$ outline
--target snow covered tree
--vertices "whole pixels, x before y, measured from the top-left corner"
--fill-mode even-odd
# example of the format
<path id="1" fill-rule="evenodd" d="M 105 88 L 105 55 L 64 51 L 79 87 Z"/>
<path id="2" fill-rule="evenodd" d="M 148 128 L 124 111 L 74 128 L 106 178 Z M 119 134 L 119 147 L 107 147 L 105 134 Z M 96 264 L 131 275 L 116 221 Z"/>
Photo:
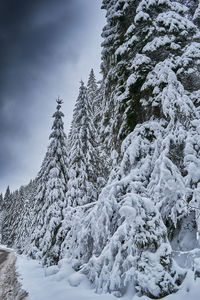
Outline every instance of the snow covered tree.
<path id="1" fill-rule="evenodd" d="M 8 242 L 10 235 L 10 217 L 12 216 L 11 211 L 12 204 L 13 200 L 12 194 L 10 190 L 9 186 L 8 186 L 5 193 L 3 200 L 2 211 L 2 224 L 1 231 L 2 229 L 1 235 L 2 241 L 0 241 L 4 244 L 8 244 L 10 242 Z"/>
<path id="2" fill-rule="evenodd" d="M 49 265 L 57 262 L 59 257 L 60 245 L 61 241 L 56 240 L 56 236 L 61 225 L 61 222 L 63 218 L 62 210 L 65 205 L 67 187 L 68 173 L 67 165 L 68 165 L 67 159 L 66 136 L 64 132 L 64 126 L 62 118 L 65 116 L 60 109 L 61 109 L 62 100 L 57 99 L 57 110 L 53 115 L 54 120 L 51 133 L 49 137 L 50 143 L 40 171 L 37 178 L 38 186 L 37 192 L 35 200 L 34 211 L 35 218 L 32 227 L 32 231 L 31 244 L 28 250 L 28 254 L 34 257 L 42 260 L 42 262 Z"/>
<path id="3" fill-rule="evenodd" d="M 6 190 L 5 194 L 3 198 L 3 201 L 4 205 L 9 205 L 10 202 L 11 194 L 9 186 L 8 186 Z"/>
<path id="4" fill-rule="evenodd" d="M 195 73 L 188 73 L 189 65 L 195 67 L 194 60 L 190 59 L 190 63 L 185 60 L 185 64 L 183 69 L 183 62 L 180 57 L 187 53 L 187 57 L 191 55 L 186 50 L 192 42 L 195 47 L 195 43 L 198 39 L 197 35 L 197 29 L 193 23 L 188 19 L 187 14 L 188 8 L 184 5 L 179 4 L 175 1 L 165 0 L 167 1 L 139 1 L 139 2 L 133 14 L 134 21 L 127 29 L 123 43 L 118 48 L 115 53 L 118 64 L 117 72 L 122 72 L 123 79 L 117 86 L 118 93 L 118 99 L 121 103 L 121 109 L 127 117 L 121 129 L 122 134 L 128 131 L 132 131 L 137 123 L 140 123 L 146 120 L 151 116 L 162 117 L 162 112 L 159 105 L 155 103 L 151 103 L 148 99 L 154 99 L 154 94 L 155 90 L 151 89 L 144 89 L 143 86 L 148 75 L 156 66 L 160 62 L 169 60 L 172 63 L 171 68 L 176 74 L 181 82 L 187 90 L 197 90 L 199 85 L 191 87 L 198 81 L 195 77 Z M 129 11 L 128 5 L 126 6 L 125 13 Z M 123 71 L 126 67 L 127 72 Z"/>
<path id="5" fill-rule="evenodd" d="M 64 211 L 65 218 L 62 223 L 62 227 L 58 233 L 58 239 L 64 239 L 62 246 L 62 256 L 66 252 L 73 257 L 82 255 L 75 251 L 83 241 L 81 238 L 80 234 L 82 222 L 91 210 L 98 198 L 98 196 L 102 188 L 105 184 L 105 172 L 106 166 L 102 164 L 103 158 L 102 153 L 100 153 L 99 140 L 93 121 L 94 121 L 94 113 L 92 107 L 93 103 L 93 99 L 88 96 L 87 90 L 82 81 L 79 91 L 79 95 L 75 107 L 74 112 L 70 134 L 69 143 L 70 154 L 69 159 L 69 172 L 68 191 L 66 195 L 68 207 Z M 88 257 L 90 256 L 87 249 L 84 254 Z M 84 243 L 88 250 L 89 245 L 87 247 L 87 239 Z"/>
<path id="6" fill-rule="evenodd" d="M 98 85 L 97 85 L 95 76 L 94 71 L 92 68 L 89 75 L 88 83 L 87 84 L 87 88 L 88 96 L 91 100 L 90 101 L 92 107 L 91 107 L 94 113 L 95 109 L 94 104 L 94 100 L 97 95 Z"/>
<path id="7" fill-rule="evenodd" d="M 88 78 L 87 88 L 89 101 L 91 108 L 91 119 L 92 125 L 95 129 L 94 136 L 93 134 L 95 141 L 95 147 L 98 154 L 98 162 L 100 166 L 99 170 L 95 171 L 99 173 L 99 186 L 100 190 L 107 180 L 110 169 L 109 168 L 111 164 L 111 161 L 109 160 L 109 156 L 106 150 L 106 145 L 104 141 L 104 127 L 101 126 L 102 116 L 103 118 L 104 106 L 103 98 L 104 90 L 104 85 L 102 81 L 98 82 L 100 83 L 100 87 L 98 87 L 94 73 L 93 69 L 92 68 Z M 109 152 L 110 150 L 107 149 Z"/>
<path id="8" fill-rule="evenodd" d="M 29 247 L 31 236 L 31 225 L 35 216 L 34 215 L 34 210 L 33 210 L 35 202 L 35 198 L 37 189 L 37 184 L 36 180 L 31 180 L 28 185 L 19 189 L 19 193 L 20 197 L 16 202 L 16 206 L 15 204 L 14 210 L 18 212 L 18 213 L 14 221 L 13 220 L 13 225 L 12 234 L 14 234 L 14 239 L 13 244 L 14 248 L 18 250 L 18 252 L 23 253 L 27 247 Z"/>
<path id="9" fill-rule="evenodd" d="M 2 212 L 1 216 L 2 222 L 1 231 L 2 239 L 2 243 L 7 245 L 9 246 L 13 246 L 14 244 L 15 237 L 15 233 L 17 229 L 16 227 L 20 214 L 24 215 L 23 214 L 23 206 L 22 191 L 23 187 L 11 193 L 9 187 L 8 187 L 5 194 L 3 201 Z"/>
<path id="10" fill-rule="evenodd" d="M 99 157 L 98 159 L 97 147 L 95 137 L 95 133 L 96 131 L 93 123 L 92 104 L 92 99 L 88 97 L 87 89 L 81 80 L 81 84 L 77 100 L 74 111 L 70 135 L 69 144 L 70 151 L 69 164 L 69 176 L 67 197 L 67 201 L 69 206 L 74 206 L 86 204 L 97 200 L 98 186 L 97 180 L 99 171 L 98 167 Z"/>
<path id="11" fill-rule="evenodd" d="M 14 246 L 15 242 L 16 235 L 19 229 L 18 226 L 19 220 L 22 215 L 23 217 L 24 209 L 24 201 L 25 201 L 24 197 L 25 195 L 24 190 L 24 186 L 22 186 L 19 188 L 20 189 L 13 192 L 11 197 L 12 201 L 9 211 L 9 223 L 6 225 L 10 232 L 6 244 L 9 246 Z"/>
<path id="12" fill-rule="evenodd" d="M 111 99 L 108 104 L 107 115 L 111 116 L 109 105 L 115 101 L 118 109 L 112 118 L 113 124 L 108 124 L 109 128 L 118 128 L 116 139 L 124 138 L 129 132 L 133 131 L 138 124 L 152 120 L 162 120 L 164 124 L 160 125 L 160 137 L 157 142 L 158 146 L 157 159 L 155 167 L 152 171 L 152 180 L 148 188 L 154 195 L 154 199 L 160 208 L 165 221 L 170 216 L 175 227 L 178 219 L 187 214 L 187 204 L 188 198 L 184 178 L 185 173 L 184 154 L 186 134 L 193 126 L 191 121 L 199 117 L 195 108 L 198 104 L 199 78 L 200 74 L 198 69 L 199 59 L 199 34 L 198 27 L 192 22 L 192 4 L 187 1 L 173 1 L 169 0 L 159 1 L 155 0 L 151 1 L 140 1 L 104 1 L 104 6 L 107 10 L 107 17 L 108 23 L 104 29 L 103 67 L 108 92 L 110 86 L 114 87 L 111 93 L 107 93 Z M 154 180 L 157 173 L 157 181 Z"/>
<path id="13" fill-rule="evenodd" d="M 102 36 L 104 40 L 102 44 L 103 49 L 102 52 L 102 59 L 101 70 L 103 74 L 103 84 L 104 88 L 103 97 L 103 106 L 102 119 L 100 127 L 102 128 L 103 137 L 106 148 L 112 152 L 112 150 L 117 150 L 118 154 L 120 152 L 121 140 L 119 137 L 119 132 L 123 117 L 119 112 L 120 107 L 116 97 L 116 88 L 118 84 L 118 81 L 121 81 L 121 76 L 116 71 L 120 64 L 116 62 L 115 54 L 116 50 L 122 43 L 124 39 L 124 35 L 127 27 L 131 19 L 131 16 L 125 16 L 124 11 L 125 6 L 129 3 L 133 5 L 133 1 L 129 1 L 123 0 L 124 1 L 112 0 L 110 1 L 104 0 L 102 6 L 103 9 L 106 9 L 106 15 L 107 23 L 103 29 Z"/>
<path id="14" fill-rule="evenodd" d="M 154 162 L 154 155 L 152 158 L 152 153 L 156 154 L 157 148 L 157 139 L 160 133 L 160 126 L 156 122 L 152 122 L 151 127 L 151 131 L 148 136 L 144 136 L 149 127 L 147 123 L 140 126 L 131 134 L 126 139 L 123 144 L 123 151 L 124 155 L 121 163 L 116 170 L 112 172 L 108 183 L 101 193 L 98 201 L 93 208 L 86 213 L 79 228 L 78 236 L 76 236 L 76 246 L 73 250 L 74 259 L 73 263 L 75 269 L 81 269 L 89 278 L 98 292 L 111 292 L 117 296 L 122 296 L 128 285 L 134 285 L 139 294 L 144 294 L 152 298 L 159 298 L 164 296 L 177 290 L 184 277 L 184 272 L 178 268 L 172 258 L 172 250 L 167 237 L 167 231 L 160 214 L 157 208 L 152 205 L 153 201 L 151 197 L 148 193 L 148 182 Z M 151 136 L 152 140 L 148 140 Z"/>
<path id="15" fill-rule="evenodd" d="M 2 239 L 2 243 L 19 250 L 22 253 L 29 242 L 31 229 L 30 223 L 31 224 L 33 217 L 33 210 L 34 198 L 36 187 L 36 181 L 32 181 L 26 186 L 22 186 L 17 190 L 11 193 L 8 187 L 4 197 L 4 205 L 2 206 L 2 210 L 0 215 L 0 219 L 1 226 L 0 224 Z"/>

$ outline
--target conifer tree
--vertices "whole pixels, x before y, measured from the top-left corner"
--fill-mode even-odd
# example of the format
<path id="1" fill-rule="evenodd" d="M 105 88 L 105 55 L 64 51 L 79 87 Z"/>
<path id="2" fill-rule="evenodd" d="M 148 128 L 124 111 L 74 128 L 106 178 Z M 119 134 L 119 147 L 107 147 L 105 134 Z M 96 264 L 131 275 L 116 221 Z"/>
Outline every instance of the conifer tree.
<path id="1" fill-rule="evenodd" d="M 149 186 L 149 191 L 160 208 L 164 221 L 169 215 L 175 227 L 177 223 L 177 219 L 181 219 L 187 212 L 188 194 L 184 177 L 186 165 L 184 159 L 187 136 L 187 131 L 192 131 L 194 126 L 191 121 L 197 119 L 198 115 L 195 106 L 198 106 L 199 76 L 198 66 L 200 54 L 199 45 L 199 33 L 198 28 L 192 21 L 192 5 L 187 1 L 173 1 L 169 0 L 161 1 L 135 1 L 105 1 L 104 6 L 107 10 L 108 23 L 104 34 L 103 67 L 107 72 L 105 79 L 111 85 L 111 73 L 114 81 L 115 90 L 110 103 L 115 99 L 119 110 L 113 118 L 113 123 L 109 128 L 119 128 L 117 139 L 123 138 L 139 124 L 149 121 L 147 134 L 152 131 L 150 120 L 158 120 L 161 135 L 157 142 L 159 146 L 154 171 L 152 168 L 151 182 Z M 106 68 L 108 62 L 110 67 Z M 115 35 L 116 26 L 118 29 Z"/>
<path id="2" fill-rule="evenodd" d="M 102 36 L 104 40 L 102 44 L 103 49 L 102 52 L 102 59 L 101 70 L 103 74 L 103 83 L 104 87 L 103 100 L 103 110 L 101 126 L 102 130 L 104 133 L 104 138 L 106 149 L 115 150 L 120 154 L 121 141 L 120 130 L 121 124 L 123 120 L 123 114 L 120 113 L 120 103 L 117 98 L 118 86 L 126 81 L 125 80 L 124 76 L 128 71 L 128 62 L 125 55 L 121 61 L 117 61 L 116 52 L 118 48 L 122 45 L 125 38 L 125 34 L 127 29 L 130 25 L 135 12 L 135 1 L 125 0 L 120 1 L 116 0 L 112 0 L 110 1 L 104 0 L 101 7 L 106 10 L 106 17 L 107 23 L 103 29 Z M 129 7 L 129 12 L 126 14 L 127 7 Z"/>
<path id="3" fill-rule="evenodd" d="M 37 183 L 36 180 L 31 180 L 29 184 L 22 189 L 22 186 L 20 189 L 22 193 L 17 205 L 17 201 L 14 210 L 18 211 L 18 215 L 15 219 L 13 223 L 13 229 L 15 236 L 13 243 L 14 247 L 20 252 L 22 253 L 26 251 L 27 247 L 29 247 L 30 243 L 31 233 L 31 225 L 33 221 L 34 217 L 34 212 L 33 210 L 34 206 L 37 187 Z"/>
<path id="4" fill-rule="evenodd" d="M 65 199 L 66 195 L 68 175 L 67 166 L 68 164 L 67 159 L 66 136 L 64 132 L 64 126 L 62 118 L 65 116 L 60 109 L 61 109 L 62 100 L 57 99 L 57 109 L 53 116 L 54 120 L 51 133 L 49 137 L 50 143 L 40 171 L 37 178 L 38 185 L 34 208 L 35 219 L 32 226 L 32 230 L 31 245 L 28 251 L 29 255 L 42 260 L 45 263 L 49 265 L 56 262 L 59 257 L 60 246 L 56 238 L 56 236 L 60 227 L 63 216 L 62 211 L 65 204 Z"/>
<path id="5" fill-rule="evenodd" d="M 11 194 L 9 186 L 8 186 L 5 193 L 3 200 L 3 201 L 5 205 L 9 203 L 10 202 Z"/>
<path id="6" fill-rule="evenodd" d="M 78 245 L 82 240 L 79 234 L 82 225 L 82 221 L 94 205 L 102 188 L 105 183 L 104 174 L 104 167 L 102 164 L 102 156 L 99 155 L 98 139 L 93 121 L 94 113 L 93 115 L 92 104 L 93 99 L 88 96 L 87 90 L 82 80 L 74 111 L 72 123 L 69 140 L 69 147 L 70 151 L 69 162 L 69 173 L 68 190 L 66 195 L 67 203 L 67 207 L 64 213 L 65 217 L 63 221 L 62 227 L 58 233 L 57 238 L 65 241 L 62 244 L 62 254 L 67 251 L 68 255 L 77 256 L 80 249 Z M 86 250 L 85 254 L 88 258 L 89 255 Z M 87 241 L 83 242 L 86 246 Z M 75 254 L 77 248 L 77 255 Z"/>
<path id="7" fill-rule="evenodd" d="M 10 190 L 9 186 L 8 186 L 5 193 L 3 200 L 2 211 L 2 226 L 1 231 L 2 229 L 1 235 L 2 233 L 1 239 L 2 237 L 2 243 L 4 244 L 8 244 L 8 240 L 10 236 L 10 217 L 12 202 L 12 194 Z"/>
<path id="8" fill-rule="evenodd" d="M 86 204 L 97 200 L 97 191 L 98 163 L 97 148 L 95 138 L 95 128 L 93 124 L 93 119 L 91 98 L 88 97 L 87 89 L 81 80 L 81 84 L 77 100 L 74 111 L 69 143 L 70 150 L 69 165 L 69 177 L 67 197 L 67 201 L 69 206 L 74 206 Z"/>
<path id="9" fill-rule="evenodd" d="M 98 86 L 97 85 L 95 76 L 94 71 L 92 68 L 89 75 L 88 83 L 87 84 L 87 88 L 88 96 L 90 99 L 93 110 L 94 111 L 95 109 L 93 108 L 94 104 L 94 100 L 97 95 Z"/>
<path id="10" fill-rule="evenodd" d="M 17 233 L 18 230 L 20 230 L 18 227 L 20 218 L 23 214 L 24 212 L 25 192 L 25 187 L 23 186 L 22 185 L 19 189 L 19 190 L 14 191 L 11 196 L 12 202 L 9 212 L 9 223 L 7 224 L 7 228 L 8 226 L 10 232 L 6 244 L 9 246 L 14 246 Z"/>
<path id="11" fill-rule="evenodd" d="M 95 207 L 84 219 L 77 240 L 80 248 L 75 250 L 76 259 L 83 264 L 83 272 L 85 272 L 98 292 L 111 292 L 118 296 L 122 295 L 128 284 L 134 285 L 139 294 L 144 294 L 152 298 L 159 298 L 176 291 L 184 276 L 184 272 L 178 269 L 172 258 L 172 250 L 167 237 L 167 231 L 160 214 L 156 207 L 154 207 L 151 195 L 148 194 L 148 180 L 154 163 L 154 159 L 151 155 L 152 152 L 156 153 L 157 149 L 157 145 L 156 141 L 159 135 L 160 126 L 155 122 L 152 126 L 152 130 L 147 139 L 144 135 L 148 128 L 148 124 L 144 124 L 140 126 L 131 134 L 127 137 L 123 143 L 123 151 L 124 155 L 121 163 L 115 171 L 111 173 L 108 183 L 103 190 Z M 86 248 L 84 241 L 90 241 L 86 244 L 91 247 Z M 74 267 L 78 266 L 78 262 L 74 261 Z M 88 264 L 85 262 L 89 258 Z M 152 140 L 150 143 L 150 136 Z"/>
<path id="12" fill-rule="evenodd" d="M 3 202 L 3 194 L 1 192 L 0 197 L 0 208 L 2 206 Z"/>
<path id="13" fill-rule="evenodd" d="M 93 137 L 95 140 L 95 149 L 98 154 L 98 164 L 99 166 L 96 171 L 98 174 L 99 187 L 100 191 L 101 189 L 105 183 L 108 176 L 109 171 L 109 167 L 111 163 L 108 158 L 109 156 L 106 150 L 106 145 L 104 141 L 104 136 L 105 132 L 103 127 L 101 127 L 102 113 L 104 111 L 103 104 L 104 106 L 103 100 L 104 86 L 103 82 L 100 81 L 100 87 L 98 87 L 93 69 L 91 69 L 91 71 L 89 75 L 88 83 L 87 84 L 88 98 L 91 108 L 91 118 L 90 122 L 92 123 L 92 127 L 94 131 Z"/>

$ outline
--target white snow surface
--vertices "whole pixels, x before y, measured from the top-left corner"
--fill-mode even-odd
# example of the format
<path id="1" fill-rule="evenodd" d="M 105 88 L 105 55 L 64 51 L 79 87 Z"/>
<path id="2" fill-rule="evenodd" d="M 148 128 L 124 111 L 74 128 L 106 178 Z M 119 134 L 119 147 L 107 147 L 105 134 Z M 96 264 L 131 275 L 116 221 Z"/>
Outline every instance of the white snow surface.
<path id="1" fill-rule="evenodd" d="M 94 290 L 91 289 L 88 279 L 83 275 L 73 271 L 68 260 L 64 259 L 59 263 L 57 273 L 56 271 L 56 267 L 43 268 L 39 262 L 35 260 L 30 259 L 23 255 L 17 255 L 17 268 L 23 288 L 29 293 L 27 300 L 81 300 L 101 300 L 99 299 L 108 300 L 116 300 L 115 296 L 108 294 L 100 294 L 102 295 L 95 294 Z M 125 299 L 131 299 L 126 297 Z"/>
<path id="2" fill-rule="evenodd" d="M 68 259 L 64 259 L 59 262 L 58 267 L 43 268 L 38 261 L 30 259 L 23 255 L 17 255 L 17 268 L 23 288 L 29 293 L 27 300 L 49 300 L 53 299 L 60 300 L 114 300 L 118 299 L 110 294 L 96 294 L 93 289 L 92 289 L 88 280 L 85 276 L 77 272 L 74 272 Z M 199 299 L 200 289 L 200 278 L 194 279 L 194 274 L 192 271 L 188 271 L 186 278 L 179 291 L 175 294 L 170 295 L 162 299 L 165 300 L 195 300 Z M 134 295 L 134 292 L 130 287 L 126 294 L 119 299 L 124 300 L 149 300 L 151 299 L 145 296 L 141 297 Z"/>

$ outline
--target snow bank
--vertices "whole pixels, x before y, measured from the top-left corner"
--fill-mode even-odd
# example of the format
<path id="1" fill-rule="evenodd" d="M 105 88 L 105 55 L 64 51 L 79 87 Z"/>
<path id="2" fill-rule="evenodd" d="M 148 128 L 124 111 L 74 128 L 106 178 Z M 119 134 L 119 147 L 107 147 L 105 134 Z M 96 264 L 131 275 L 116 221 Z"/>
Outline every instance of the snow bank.
<path id="1" fill-rule="evenodd" d="M 67 260 L 62 260 L 58 267 L 59 271 L 55 274 L 56 268 L 42 268 L 38 261 L 30 259 L 25 256 L 18 255 L 17 260 L 17 270 L 20 275 L 20 280 L 24 289 L 29 293 L 27 300 L 54 300 L 52 299 L 61 300 L 97 300 L 101 299 L 106 300 L 115 300 L 116 298 L 112 295 L 107 294 L 101 295 L 95 294 L 93 290 L 91 289 L 88 281 L 85 276 L 82 275 L 73 271 L 70 264 Z"/>
<path id="2" fill-rule="evenodd" d="M 44 269 L 37 261 L 30 259 L 25 256 L 17 255 L 17 270 L 20 275 L 20 280 L 24 289 L 29 293 L 28 300 L 83 300 L 116 300 L 117 298 L 109 294 L 95 294 L 91 288 L 89 282 L 85 276 L 76 272 L 74 272 L 68 260 L 64 259 L 59 263 L 58 267 Z M 194 272 L 189 271 L 184 282 L 179 291 L 175 294 L 170 295 L 164 298 L 166 300 L 195 300 L 199 299 L 200 289 L 200 278 L 194 279 Z M 139 297 L 137 295 L 133 295 L 133 289 L 129 288 L 125 296 L 120 299 L 125 300 L 149 300 L 151 299 L 145 296 Z M 46 276 L 48 272 L 49 276 Z"/>

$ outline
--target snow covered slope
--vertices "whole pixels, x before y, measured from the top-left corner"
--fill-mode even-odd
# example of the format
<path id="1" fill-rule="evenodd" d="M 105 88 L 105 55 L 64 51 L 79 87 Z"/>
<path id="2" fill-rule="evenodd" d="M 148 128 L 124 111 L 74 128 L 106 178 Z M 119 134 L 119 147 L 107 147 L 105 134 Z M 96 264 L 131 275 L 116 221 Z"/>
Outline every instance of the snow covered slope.
<path id="1" fill-rule="evenodd" d="M 85 276 L 75 272 L 71 267 L 71 262 L 64 258 L 59 264 L 58 267 L 50 267 L 45 269 L 38 263 L 40 262 L 27 258 L 26 256 L 18 255 L 17 258 L 17 271 L 19 272 L 20 280 L 24 289 L 28 291 L 29 295 L 27 300 L 103 300 L 116 300 L 115 296 L 107 294 L 96 294 L 93 289 L 92 289 L 88 280 Z M 177 293 L 170 295 L 165 298 L 167 300 L 195 300 L 199 299 L 200 289 L 200 279 L 194 280 L 192 272 L 189 272 L 181 288 Z M 124 300 L 149 300 L 149 298 L 145 296 L 141 297 L 136 296 L 133 289 L 129 288 L 121 299 Z"/>

